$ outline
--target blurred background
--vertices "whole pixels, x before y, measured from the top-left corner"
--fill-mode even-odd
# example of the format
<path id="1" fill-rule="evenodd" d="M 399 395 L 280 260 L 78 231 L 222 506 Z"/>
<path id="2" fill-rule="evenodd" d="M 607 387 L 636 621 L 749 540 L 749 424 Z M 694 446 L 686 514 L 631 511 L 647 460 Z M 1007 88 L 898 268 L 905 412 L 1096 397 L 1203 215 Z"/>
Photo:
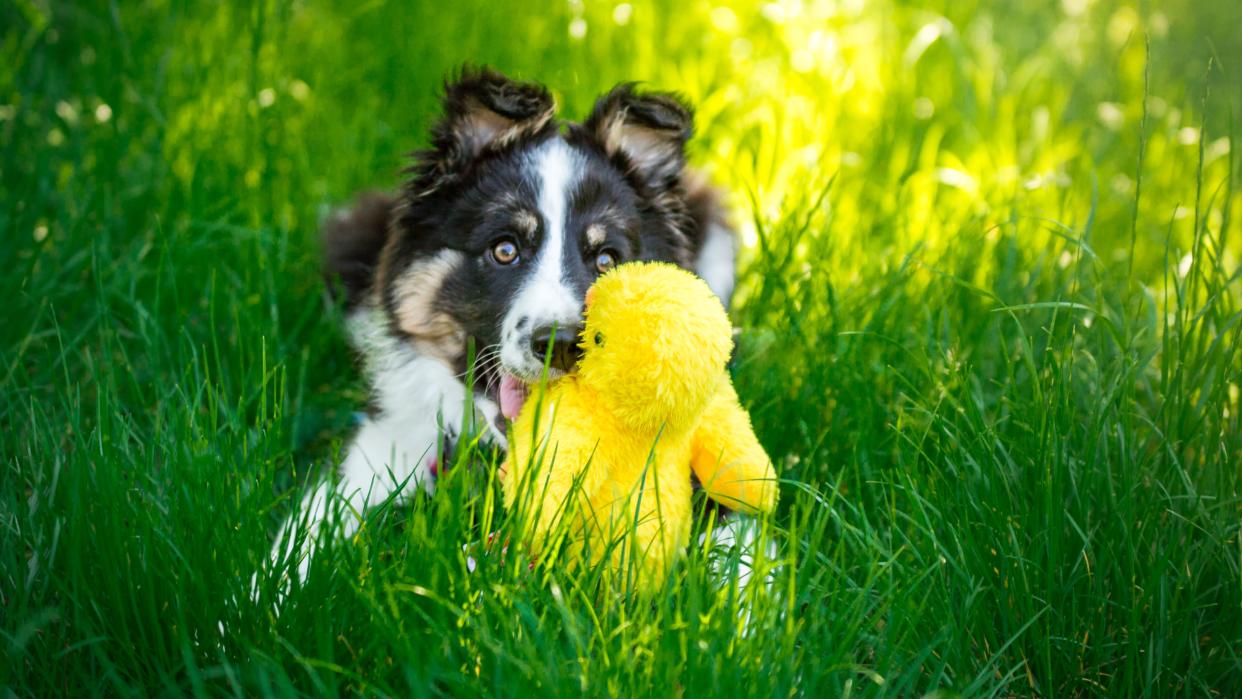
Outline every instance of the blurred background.
<path id="1" fill-rule="evenodd" d="M 922 285 L 942 273 L 979 286 L 1012 266 L 1013 304 L 1036 292 L 1043 257 L 1062 282 L 1082 249 L 1095 256 L 1101 275 L 1124 272 L 1157 297 L 1167 292 L 1166 256 L 1186 266 L 1198 220 L 1219 230 L 1241 194 L 1223 183 L 1238 166 L 1230 147 L 1242 103 L 1242 9 L 1234 0 L 931 2 L 839 0 L 730 3 L 586 2 L 435 4 L 298 0 L 236 4 L 180 2 L 52 3 L 21 0 L 4 4 L 0 112 L 5 195 L 2 264 L 32 270 L 7 282 L 27 301 L 0 333 L 28 356 L 46 342 L 49 318 L 36 310 L 54 303 L 61 321 L 85 328 L 99 322 L 100 304 L 80 289 L 117 290 L 110 303 L 146 318 L 170 344 L 165 317 L 201 344 L 209 309 L 239 319 L 224 341 L 241 353 L 253 351 L 253 331 L 269 337 L 275 357 L 327 355 L 332 383 L 352 374 L 333 325 L 306 326 L 319 307 L 318 221 L 360 190 L 397 186 L 407 153 L 423 145 L 444 77 L 464 62 L 484 63 L 552 87 L 567 118 L 582 118 L 597 95 L 623 79 L 685 94 L 699 110 L 691 159 L 729 189 L 743 244 L 738 323 L 787 331 L 790 309 L 830 335 L 842 329 L 826 314 L 831 296 L 902 267 Z M 192 301 L 158 293 L 160 268 L 200 291 Z M 1222 265 L 1233 269 L 1242 237 L 1223 235 Z M 810 377 L 808 398 L 821 395 L 824 377 Z"/>
<path id="2" fill-rule="evenodd" d="M 1233 693 L 1242 689 L 1239 547 L 1240 275 L 1242 3 L 1237 0 L 844 0 L 563 2 L 258 0 L 251 2 L 0 0 L 0 388 L 2 639 L 16 680 L 37 695 L 103 676 L 115 692 L 189 691 L 194 682 L 271 682 L 408 693 L 429 677 L 460 693 L 522 688 L 588 687 L 587 662 L 601 648 L 610 661 L 590 668 L 613 691 L 662 692 L 689 673 L 721 692 L 843 694 L 854 684 L 906 696 L 947 686 L 971 695 Z M 669 614 L 691 625 L 571 614 L 514 579 L 460 576 L 460 541 L 480 536 L 456 501 L 416 502 L 401 531 L 373 549 L 343 547 L 295 612 L 278 620 L 236 601 L 269 546 L 270 527 L 290 509 L 290 484 L 333 461 L 368 397 L 319 274 L 318 222 L 361 190 L 397 187 L 408 153 L 424 144 L 444 77 L 467 61 L 550 86 L 567 118 L 582 118 L 598 95 L 623 80 L 682 93 L 698 108 L 691 160 L 728 189 L 743 243 L 735 322 L 743 327 L 734 380 L 782 474 L 791 613 L 767 608 L 774 632 L 739 641 L 726 611 L 713 616 L 687 603 Z M 237 632 L 209 644 L 222 618 Z M 562 644 L 510 644 L 516 637 L 558 639 Z M 748 662 L 723 661 L 742 642 Z"/>
<path id="3" fill-rule="evenodd" d="M 4 5 L 4 179 L 17 206 L 10 230 L 53 226 L 50 210 L 38 211 L 26 187 L 53 188 L 74 199 L 90 188 L 130 212 L 128 198 L 158 193 L 162 227 L 178 231 L 199 210 L 227 211 L 237 223 L 294 231 L 309 241 L 324 208 L 360 190 L 398 183 L 404 154 L 423 143 L 443 77 L 464 62 L 484 63 L 552 86 L 567 117 L 582 117 L 596 95 L 624 79 L 682 92 L 699 107 L 694 159 L 732 188 L 750 247 L 757 243 L 752 218 L 774 223 L 790 199 L 813 198 L 836 177 L 834 246 L 873 240 L 865 232 L 881 225 L 897 231 L 885 245 L 939 244 L 971 216 L 984 221 L 1003 205 L 1080 218 L 1093 200 L 1103 236 L 1129 228 L 1147 76 L 1148 157 L 1168 165 L 1146 174 L 1152 191 L 1182 190 L 1193 179 L 1200 144 L 1209 169 L 1227 168 L 1231 116 L 1239 107 L 1242 13 L 1235 2 L 1064 0 L 1060 2 L 865 2 L 861 0 L 729 3 L 614 3 L 550 2 L 537 7 L 489 2 L 437 5 L 295 1 L 247 3 L 134 2 L 53 4 L 21 0 Z M 1141 202 L 1140 268 L 1161 255 L 1167 202 Z M 907 221 L 872 220 L 892 213 L 896 197 Z M 127 227 L 137 237 L 150 222 Z"/>

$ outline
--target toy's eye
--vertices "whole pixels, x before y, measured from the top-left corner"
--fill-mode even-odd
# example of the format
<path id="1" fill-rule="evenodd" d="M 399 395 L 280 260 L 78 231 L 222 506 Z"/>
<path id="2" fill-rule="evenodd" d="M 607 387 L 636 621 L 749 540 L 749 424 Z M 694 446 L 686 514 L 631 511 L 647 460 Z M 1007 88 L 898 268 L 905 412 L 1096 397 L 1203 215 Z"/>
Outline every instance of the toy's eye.
<path id="1" fill-rule="evenodd" d="M 511 238 L 502 238 L 494 243 L 489 252 L 492 260 L 501 265 L 510 265 L 519 260 L 519 250 L 517 245 Z"/>
<path id="2" fill-rule="evenodd" d="M 594 344 L 597 346 L 603 346 L 604 342 L 604 338 L 601 332 L 596 332 L 594 336 Z"/>
<path id="3" fill-rule="evenodd" d="M 612 268 L 617 264 L 616 255 L 612 250 L 603 250 L 596 255 L 595 264 L 597 271 L 602 274 Z"/>

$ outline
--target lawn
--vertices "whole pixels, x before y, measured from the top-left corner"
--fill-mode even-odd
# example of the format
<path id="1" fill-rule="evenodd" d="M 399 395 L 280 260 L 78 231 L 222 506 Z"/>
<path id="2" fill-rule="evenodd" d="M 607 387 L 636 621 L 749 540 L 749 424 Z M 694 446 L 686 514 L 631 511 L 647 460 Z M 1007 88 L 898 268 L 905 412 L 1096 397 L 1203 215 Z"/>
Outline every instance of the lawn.
<path id="1" fill-rule="evenodd" d="M 738 4 L 451 2 L 77 2 L 9 0 L 0 4 L 0 291 L 7 302 L 0 330 L 0 684 L 10 696 L 317 693 L 561 695 L 1242 696 L 1242 225 L 1242 6 L 1234 0 L 822 1 Z M 483 448 L 466 447 L 436 496 L 372 512 L 359 536 L 331 544 L 277 612 L 270 570 L 253 601 L 248 584 L 308 480 L 338 458 L 367 392 L 319 273 L 318 221 L 358 190 L 396 186 L 406 153 L 423 144 L 443 76 L 467 60 L 552 86 L 565 116 L 583 117 L 597 95 L 623 79 L 681 92 L 698 107 L 692 160 L 730 188 L 744 244 L 733 322 L 742 328 L 733 379 L 782 478 L 781 508 L 765 528 L 777 547 L 771 590 L 748 600 L 749 623 L 694 549 L 656 603 L 601 591 L 580 574 L 530 574 L 517 556 L 485 559 L 469 574 L 461 546 L 508 525 Z"/>

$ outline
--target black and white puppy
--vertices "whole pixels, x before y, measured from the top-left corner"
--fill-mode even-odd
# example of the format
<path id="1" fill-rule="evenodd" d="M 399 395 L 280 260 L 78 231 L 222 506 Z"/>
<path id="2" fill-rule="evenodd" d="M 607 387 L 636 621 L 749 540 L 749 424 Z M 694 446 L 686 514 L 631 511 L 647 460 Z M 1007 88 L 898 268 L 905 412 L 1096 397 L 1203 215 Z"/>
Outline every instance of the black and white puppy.
<path id="1" fill-rule="evenodd" d="M 430 148 L 416 154 L 407 183 L 396 196 L 364 196 L 354 209 L 328 221 L 325 232 L 329 281 L 344 295 L 351 338 L 364 360 L 373 395 L 373 408 L 351 443 L 336 480 L 322 483 L 309 494 L 273 551 L 277 557 L 295 554 L 302 577 L 331 502 L 350 505 L 346 512 L 359 513 L 396 492 L 432 491 L 443 444 L 470 427 L 463 420 L 477 420 L 492 439 L 504 446 L 504 419 L 516 416 L 529 383 L 539 380 L 550 355 L 552 378 L 572 368 L 585 291 L 606 269 L 629 260 L 666 260 L 700 273 L 727 305 L 734 283 L 734 239 L 715 191 L 685 165 L 685 146 L 692 133 L 692 110 L 673 94 L 645 93 L 626 83 L 603 95 L 582 123 L 558 121 L 552 95 L 541 85 L 514 81 L 489 69 L 467 69 L 445 86 L 442 119 L 432 128 Z M 356 515 L 344 515 L 342 536 L 357 528 Z M 463 415 L 468 392 L 478 415 Z M 302 551 L 293 551 L 293 541 L 304 541 Z"/>

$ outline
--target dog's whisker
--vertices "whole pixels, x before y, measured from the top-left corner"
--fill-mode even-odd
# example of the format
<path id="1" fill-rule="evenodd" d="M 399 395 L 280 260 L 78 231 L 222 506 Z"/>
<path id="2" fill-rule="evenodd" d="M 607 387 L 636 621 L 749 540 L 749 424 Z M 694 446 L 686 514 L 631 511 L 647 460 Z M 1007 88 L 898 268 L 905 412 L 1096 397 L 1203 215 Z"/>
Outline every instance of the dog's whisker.
<path id="1" fill-rule="evenodd" d="M 463 379 L 467 377 L 473 368 L 476 377 L 492 368 L 492 365 L 498 365 L 502 347 L 498 344 L 492 344 L 486 346 L 476 355 L 473 367 L 468 367 L 463 371 L 454 375 L 458 379 Z"/>

